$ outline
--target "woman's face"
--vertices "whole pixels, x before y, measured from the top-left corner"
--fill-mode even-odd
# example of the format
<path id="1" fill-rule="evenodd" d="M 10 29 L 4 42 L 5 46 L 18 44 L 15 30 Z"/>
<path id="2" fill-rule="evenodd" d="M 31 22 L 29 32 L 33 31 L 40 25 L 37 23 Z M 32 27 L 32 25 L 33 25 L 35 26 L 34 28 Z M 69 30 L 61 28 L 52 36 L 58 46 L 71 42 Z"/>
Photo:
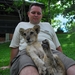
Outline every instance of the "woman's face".
<path id="1" fill-rule="evenodd" d="M 29 12 L 28 13 L 29 21 L 34 24 L 38 24 L 42 18 L 42 9 L 38 6 L 32 6 Z"/>

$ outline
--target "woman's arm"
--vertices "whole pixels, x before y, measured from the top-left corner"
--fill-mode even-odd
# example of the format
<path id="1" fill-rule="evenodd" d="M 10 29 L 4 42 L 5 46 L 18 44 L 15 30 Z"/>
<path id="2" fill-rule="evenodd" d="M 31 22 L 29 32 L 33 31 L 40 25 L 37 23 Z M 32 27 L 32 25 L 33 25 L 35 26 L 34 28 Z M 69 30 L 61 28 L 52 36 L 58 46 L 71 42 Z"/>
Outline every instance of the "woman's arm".
<path id="1" fill-rule="evenodd" d="M 61 46 L 60 46 L 55 49 L 61 52 L 62 52 L 62 50 Z"/>
<path id="2" fill-rule="evenodd" d="M 18 54 L 19 48 L 18 47 L 16 48 L 11 48 L 10 60 L 10 64 L 11 66 L 11 62 L 16 55 Z"/>

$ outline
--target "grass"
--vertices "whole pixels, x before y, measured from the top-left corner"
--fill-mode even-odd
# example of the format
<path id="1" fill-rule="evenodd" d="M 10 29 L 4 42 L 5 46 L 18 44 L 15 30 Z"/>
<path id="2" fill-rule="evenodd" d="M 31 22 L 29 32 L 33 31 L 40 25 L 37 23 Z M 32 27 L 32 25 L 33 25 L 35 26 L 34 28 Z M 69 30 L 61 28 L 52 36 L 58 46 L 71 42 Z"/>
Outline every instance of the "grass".
<path id="1" fill-rule="evenodd" d="M 0 67 L 9 65 L 10 57 L 10 52 L 9 43 L 3 43 L 1 44 L 0 45 Z M 5 69 L 7 70 L 0 70 L 0 75 L 11 75 L 9 73 L 9 69 Z"/>
<path id="2" fill-rule="evenodd" d="M 8 69 L 4 70 L 0 70 L 0 75 L 10 75 L 10 70 Z"/>
<path id="3" fill-rule="evenodd" d="M 57 34 L 58 37 L 62 47 L 63 51 L 64 54 L 71 58 L 75 60 L 75 33 L 70 33 L 72 34 Z M 4 44 L 0 44 L 0 67 L 9 65 L 10 57 L 10 51 L 9 44 L 11 43 L 2 43 Z M 7 70 L 0 70 L 0 75 L 11 75 L 9 73 L 9 69 L 5 69 Z"/>
<path id="4" fill-rule="evenodd" d="M 9 65 L 9 62 L 8 64 L 10 57 L 10 52 L 9 43 L 2 43 L 4 44 L 0 44 L 0 67 L 3 66 Z"/>
<path id="5" fill-rule="evenodd" d="M 70 33 L 72 34 L 57 34 L 58 37 L 62 47 L 63 51 L 64 54 L 69 57 L 75 60 L 75 33 Z"/>

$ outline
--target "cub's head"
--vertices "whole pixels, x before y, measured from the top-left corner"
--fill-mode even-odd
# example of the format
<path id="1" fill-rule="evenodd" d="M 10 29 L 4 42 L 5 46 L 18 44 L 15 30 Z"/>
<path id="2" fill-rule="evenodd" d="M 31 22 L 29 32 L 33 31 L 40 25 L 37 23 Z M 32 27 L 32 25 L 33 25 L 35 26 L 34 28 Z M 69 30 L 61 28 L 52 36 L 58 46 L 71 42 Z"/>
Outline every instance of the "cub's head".
<path id="1" fill-rule="evenodd" d="M 40 26 L 39 25 L 35 25 L 33 28 L 29 28 L 25 30 L 26 29 L 20 28 L 19 33 L 20 31 L 21 36 L 23 36 L 24 40 L 25 38 L 26 43 L 30 45 L 31 44 L 32 44 L 37 41 L 38 34 L 40 30 Z"/>

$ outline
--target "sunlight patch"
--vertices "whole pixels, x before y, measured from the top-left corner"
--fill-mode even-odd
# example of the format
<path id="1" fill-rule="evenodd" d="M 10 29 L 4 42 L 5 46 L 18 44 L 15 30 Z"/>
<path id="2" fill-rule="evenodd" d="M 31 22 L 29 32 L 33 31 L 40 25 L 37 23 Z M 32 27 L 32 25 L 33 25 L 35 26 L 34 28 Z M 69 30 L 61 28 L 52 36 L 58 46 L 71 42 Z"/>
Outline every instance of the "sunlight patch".
<path id="1" fill-rule="evenodd" d="M 70 38 L 71 35 L 70 34 L 66 37 L 69 38 Z"/>
<path id="2" fill-rule="evenodd" d="M 64 44 L 63 47 L 66 47 L 67 45 L 68 44 Z"/>

